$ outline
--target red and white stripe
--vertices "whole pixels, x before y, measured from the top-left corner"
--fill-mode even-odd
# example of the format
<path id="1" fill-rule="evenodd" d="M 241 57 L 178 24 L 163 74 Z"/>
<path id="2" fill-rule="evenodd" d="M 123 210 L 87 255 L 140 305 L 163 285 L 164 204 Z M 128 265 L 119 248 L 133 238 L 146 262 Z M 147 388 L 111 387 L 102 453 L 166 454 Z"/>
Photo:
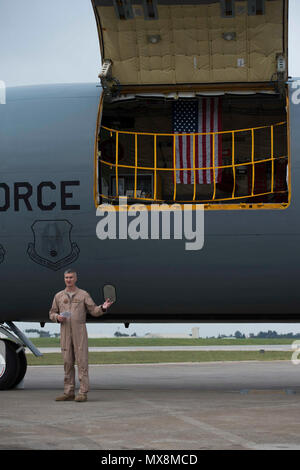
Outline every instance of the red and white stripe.
<path id="1" fill-rule="evenodd" d="M 220 132 L 222 130 L 221 109 L 221 98 L 200 98 L 198 104 L 198 133 Z M 195 168 L 213 167 L 213 135 L 195 135 Z M 178 135 L 176 138 L 176 168 L 189 168 L 193 167 L 193 135 Z M 177 183 L 190 184 L 194 183 L 194 174 L 196 174 L 196 183 L 203 184 L 209 184 L 213 183 L 213 169 L 190 171 L 177 171 L 176 179 Z M 215 142 L 214 167 L 222 166 L 222 134 L 215 134 Z M 215 180 L 217 184 L 221 181 L 221 169 L 215 168 Z"/>

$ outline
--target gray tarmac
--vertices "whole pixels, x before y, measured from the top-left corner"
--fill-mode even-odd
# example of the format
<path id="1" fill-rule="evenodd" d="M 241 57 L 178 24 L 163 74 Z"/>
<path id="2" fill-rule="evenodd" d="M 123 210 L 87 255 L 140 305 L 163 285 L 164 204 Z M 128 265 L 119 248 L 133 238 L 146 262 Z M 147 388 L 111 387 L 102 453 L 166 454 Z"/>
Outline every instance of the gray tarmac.
<path id="1" fill-rule="evenodd" d="M 106 365 L 90 366 L 90 390 L 87 403 L 65 402 L 54 402 L 55 397 L 62 392 L 63 380 L 63 366 L 29 366 L 22 389 L 0 392 L 0 449 L 81 450 L 124 450 L 141 449 L 152 450 L 235 449 L 239 450 L 258 449 L 300 449 L 300 366 L 293 365 L 291 361 L 257 362 L 242 362 L 123 365 Z"/>

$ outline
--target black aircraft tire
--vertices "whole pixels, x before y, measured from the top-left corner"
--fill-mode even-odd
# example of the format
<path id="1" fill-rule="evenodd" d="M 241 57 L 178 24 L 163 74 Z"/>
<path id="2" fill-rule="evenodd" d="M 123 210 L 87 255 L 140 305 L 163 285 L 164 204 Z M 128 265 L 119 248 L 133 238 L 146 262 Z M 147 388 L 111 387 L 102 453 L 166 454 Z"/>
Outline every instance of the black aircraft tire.
<path id="1" fill-rule="evenodd" d="M 0 390 L 6 390 L 11 389 L 14 385 L 19 374 L 20 366 L 20 362 L 12 341 L 6 339 L 2 339 L 0 343 L 4 343 L 5 351 L 5 356 L 2 355 L 0 350 L 0 357 L 2 365 L 0 365 Z"/>
<path id="2" fill-rule="evenodd" d="M 23 379 L 26 373 L 27 369 L 27 362 L 26 355 L 23 348 L 17 353 L 17 357 L 19 361 L 19 372 L 15 380 L 15 381 L 10 388 L 13 388 L 17 386 Z M 11 344 L 14 348 L 16 352 L 20 347 L 20 345 L 16 343 L 12 342 L 11 341 Z"/>

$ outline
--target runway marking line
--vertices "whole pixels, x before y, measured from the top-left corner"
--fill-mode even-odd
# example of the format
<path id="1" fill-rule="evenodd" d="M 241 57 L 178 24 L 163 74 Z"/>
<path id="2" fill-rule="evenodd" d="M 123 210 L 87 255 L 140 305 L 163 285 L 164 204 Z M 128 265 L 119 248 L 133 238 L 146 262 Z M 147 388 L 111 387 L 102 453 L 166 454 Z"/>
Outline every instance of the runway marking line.
<path id="1" fill-rule="evenodd" d="M 183 366 L 190 365 L 204 365 L 206 366 L 220 364 L 241 364 L 245 363 L 266 364 L 272 363 L 272 364 L 276 363 L 280 364 L 281 363 L 290 363 L 290 360 L 265 360 L 267 361 L 259 360 L 245 360 L 241 361 L 216 361 L 194 362 L 170 362 L 162 363 L 164 362 L 154 363 L 130 363 L 126 364 L 122 363 L 102 364 L 89 364 L 89 367 L 99 367 L 126 366 L 124 367 L 131 366 L 138 366 L 142 367 L 147 366 L 156 366 L 179 365 Z M 28 368 L 55 367 L 63 367 L 63 364 L 56 364 L 52 365 L 28 365 Z"/>

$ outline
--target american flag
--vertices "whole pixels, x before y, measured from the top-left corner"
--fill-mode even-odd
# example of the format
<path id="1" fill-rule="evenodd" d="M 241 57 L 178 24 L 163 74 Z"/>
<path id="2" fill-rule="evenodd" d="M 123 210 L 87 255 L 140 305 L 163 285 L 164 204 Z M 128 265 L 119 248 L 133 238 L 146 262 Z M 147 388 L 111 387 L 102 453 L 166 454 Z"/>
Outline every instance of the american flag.
<path id="1" fill-rule="evenodd" d="M 221 115 L 221 98 L 200 98 L 195 101 L 183 100 L 178 100 L 173 103 L 173 133 L 200 133 L 217 132 L 222 130 Z M 195 135 L 195 168 L 213 167 L 213 135 Z M 175 137 L 176 153 L 176 168 L 193 168 L 193 135 L 179 135 Z M 205 184 L 209 184 L 213 182 L 213 169 L 185 171 L 176 171 L 176 182 L 179 183 L 189 184 L 194 183 L 194 174 L 196 174 L 196 183 Z M 221 134 L 215 134 L 215 167 L 222 165 L 222 138 Z M 215 168 L 215 180 L 217 184 L 221 181 L 221 169 Z"/>

